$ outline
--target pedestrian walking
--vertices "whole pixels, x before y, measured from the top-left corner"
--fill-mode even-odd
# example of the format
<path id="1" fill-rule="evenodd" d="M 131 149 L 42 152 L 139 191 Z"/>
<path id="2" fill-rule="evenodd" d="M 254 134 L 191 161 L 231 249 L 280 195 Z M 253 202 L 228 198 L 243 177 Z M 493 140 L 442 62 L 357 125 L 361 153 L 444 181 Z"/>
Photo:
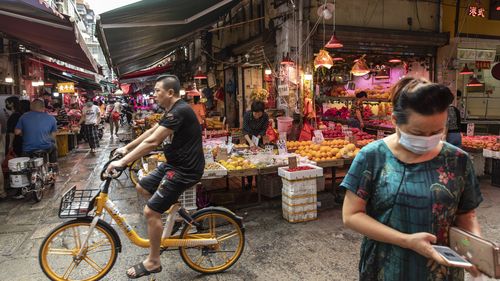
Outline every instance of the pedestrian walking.
<path id="1" fill-rule="evenodd" d="M 95 153 L 95 149 L 99 146 L 98 127 L 97 127 L 100 122 L 101 117 L 100 116 L 100 111 L 98 107 L 91 102 L 93 101 L 88 101 L 82 110 L 82 116 L 80 122 L 82 129 L 83 134 L 85 138 L 89 144 L 91 153 Z"/>
<path id="2" fill-rule="evenodd" d="M 120 124 L 121 112 L 121 105 L 117 100 L 115 103 L 109 102 L 109 103 L 106 110 L 107 114 L 107 118 L 109 119 L 110 128 L 111 140 L 115 134 L 117 137 Z"/>

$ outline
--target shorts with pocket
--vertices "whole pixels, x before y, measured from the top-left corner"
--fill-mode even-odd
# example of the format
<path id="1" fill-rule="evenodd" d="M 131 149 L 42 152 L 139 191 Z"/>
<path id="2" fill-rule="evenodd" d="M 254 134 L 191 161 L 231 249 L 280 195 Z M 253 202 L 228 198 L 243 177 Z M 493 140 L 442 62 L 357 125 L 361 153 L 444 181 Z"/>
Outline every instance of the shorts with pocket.
<path id="1" fill-rule="evenodd" d="M 139 185 L 153 195 L 148 201 L 147 205 L 149 208 L 161 214 L 168 210 L 173 204 L 177 202 L 181 194 L 187 189 L 197 184 L 201 178 L 201 175 L 187 175 L 170 168 L 166 163 L 162 163 L 153 171 L 139 181 Z"/>

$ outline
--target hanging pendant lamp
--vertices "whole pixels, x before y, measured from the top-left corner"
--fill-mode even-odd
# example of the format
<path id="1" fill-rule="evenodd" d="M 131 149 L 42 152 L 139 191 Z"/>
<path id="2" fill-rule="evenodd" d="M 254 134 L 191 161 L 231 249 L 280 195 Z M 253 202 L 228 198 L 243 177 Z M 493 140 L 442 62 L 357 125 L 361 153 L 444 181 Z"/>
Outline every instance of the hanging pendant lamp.
<path id="1" fill-rule="evenodd" d="M 294 65 L 294 63 L 292 59 L 290 57 L 288 52 L 285 57 L 285 55 L 284 54 L 282 61 L 281 60 L 281 65 Z"/>
<path id="2" fill-rule="evenodd" d="M 314 61 L 314 65 L 315 69 L 319 68 L 320 67 L 325 67 L 328 69 L 329 69 L 334 65 L 333 60 L 332 58 L 326 50 L 322 49 L 321 49 L 319 53 L 316 57 Z"/>
<path id="3" fill-rule="evenodd" d="M 197 71 L 195 75 L 194 74 L 194 79 L 198 79 L 199 80 L 203 79 L 207 79 L 207 75 L 206 74 L 202 72 L 201 66 L 200 66 Z"/>
<path id="4" fill-rule="evenodd" d="M 363 76 L 370 73 L 371 71 L 368 67 L 366 63 L 366 60 L 364 59 L 365 55 L 362 56 L 362 57 L 356 60 L 352 68 L 351 73 L 355 76 Z"/>
<path id="5" fill-rule="evenodd" d="M 327 44 L 326 43 L 325 48 L 335 49 L 336 48 L 342 48 L 343 46 L 343 45 L 340 41 L 336 36 L 335 31 L 334 33 L 331 37 Z"/>
<path id="6" fill-rule="evenodd" d="M 334 4 L 333 17 L 333 34 L 328 42 L 328 43 L 323 47 L 332 49 L 341 48 L 343 47 L 343 45 L 340 40 L 336 37 L 336 1 L 334 1 L 333 6 Z"/>
<path id="7" fill-rule="evenodd" d="M 474 73 L 473 71 L 468 68 L 467 64 L 465 64 L 463 68 L 460 72 L 459 74 L 462 75 L 469 75 Z"/>
<path id="8" fill-rule="evenodd" d="M 399 58 L 392 58 L 387 61 L 390 63 L 400 63 L 403 61 Z"/>
<path id="9" fill-rule="evenodd" d="M 480 87 L 484 85 L 484 84 L 479 81 L 475 76 L 472 76 L 469 80 L 469 81 L 466 85 L 469 87 Z"/>

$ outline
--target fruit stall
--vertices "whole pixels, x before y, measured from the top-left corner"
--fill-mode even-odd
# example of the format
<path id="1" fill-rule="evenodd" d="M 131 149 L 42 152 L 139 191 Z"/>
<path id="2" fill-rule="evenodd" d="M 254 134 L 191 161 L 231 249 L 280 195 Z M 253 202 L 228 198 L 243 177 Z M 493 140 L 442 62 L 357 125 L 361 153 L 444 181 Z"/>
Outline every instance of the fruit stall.
<path id="1" fill-rule="evenodd" d="M 500 178 L 500 169 L 495 169 L 498 165 L 500 157 L 500 136 L 462 136 L 462 149 L 468 152 L 471 157 L 473 163 L 475 171 L 477 176 L 483 176 L 486 171 L 491 173 L 492 180 L 492 184 Z M 495 184 L 498 185 L 499 183 Z"/>

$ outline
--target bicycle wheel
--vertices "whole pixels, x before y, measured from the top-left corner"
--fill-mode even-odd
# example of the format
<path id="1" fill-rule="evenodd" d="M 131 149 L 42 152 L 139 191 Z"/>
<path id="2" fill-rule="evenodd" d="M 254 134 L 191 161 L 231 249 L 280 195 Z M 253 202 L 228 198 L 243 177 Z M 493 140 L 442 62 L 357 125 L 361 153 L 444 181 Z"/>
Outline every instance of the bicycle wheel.
<path id="1" fill-rule="evenodd" d="M 99 280 L 105 276 L 113 266 L 116 260 L 119 242 L 104 223 L 99 221 L 91 235 L 85 248 L 81 259 L 76 258 L 87 235 L 92 221 L 91 218 L 86 218 L 69 221 L 59 226 L 50 233 L 45 239 L 41 245 L 39 252 L 39 262 L 42 269 L 46 276 L 52 280 L 75 280 L 90 281 Z"/>
<path id="2" fill-rule="evenodd" d="M 43 196 L 44 184 L 42 180 L 39 176 L 37 176 L 34 183 L 33 188 L 34 188 L 32 192 L 33 198 L 36 202 L 40 202 L 42 200 Z"/>
<path id="3" fill-rule="evenodd" d="M 201 210 L 193 216 L 194 221 L 199 225 L 198 227 L 188 224 L 185 225 L 179 237 L 185 239 L 203 236 L 217 239 L 219 243 L 215 245 L 191 247 L 179 247 L 180 254 L 183 260 L 190 268 L 201 273 L 209 274 L 218 273 L 226 270 L 236 263 L 243 251 L 245 242 L 244 234 L 243 230 L 235 219 L 231 212 L 219 210 Z"/>
<path id="4" fill-rule="evenodd" d="M 138 171 L 142 168 L 142 163 L 141 158 L 136 160 L 129 166 L 129 170 L 130 178 L 133 184 L 136 185 L 139 183 Z"/>

